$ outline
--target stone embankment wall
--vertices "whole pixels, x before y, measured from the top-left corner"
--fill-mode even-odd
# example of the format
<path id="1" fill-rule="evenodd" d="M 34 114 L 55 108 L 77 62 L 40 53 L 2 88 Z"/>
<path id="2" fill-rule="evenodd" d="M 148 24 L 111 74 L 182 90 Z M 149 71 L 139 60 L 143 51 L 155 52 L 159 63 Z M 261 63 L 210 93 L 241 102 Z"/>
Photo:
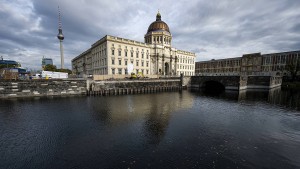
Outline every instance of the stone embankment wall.
<path id="1" fill-rule="evenodd" d="M 180 79 L 162 79 L 164 80 L 156 79 L 150 79 L 148 80 L 136 80 L 104 81 L 88 81 L 87 84 L 88 88 L 87 95 L 103 95 L 101 96 L 110 95 L 118 95 L 129 94 L 150 93 L 168 91 L 174 91 L 182 89 L 181 83 Z"/>
<path id="2" fill-rule="evenodd" d="M 86 84 L 86 80 L 29 80 L 27 81 L 0 81 L 0 98 L 21 97 L 43 96 L 70 95 L 82 95 L 86 94 L 87 85 Z"/>

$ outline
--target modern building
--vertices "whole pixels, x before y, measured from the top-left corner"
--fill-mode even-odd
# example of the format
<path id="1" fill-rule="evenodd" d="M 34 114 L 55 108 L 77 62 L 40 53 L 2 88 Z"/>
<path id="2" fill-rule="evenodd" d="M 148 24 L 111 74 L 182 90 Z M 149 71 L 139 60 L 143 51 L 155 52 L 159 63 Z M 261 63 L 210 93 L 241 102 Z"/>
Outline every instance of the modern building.
<path id="1" fill-rule="evenodd" d="M 204 61 L 196 62 L 195 74 L 198 75 L 274 75 L 278 74 L 282 75 L 286 75 L 290 72 L 286 69 L 287 65 L 294 65 L 300 61 L 300 51 L 291 51 L 289 52 L 276 53 L 266 54 L 257 53 L 249 54 L 245 54 L 241 57 L 222 59 L 216 60 Z"/>
<path id="2" fill-rule="evenodd" d="M 0 60 L 0 69 L 3 68 L 16 68 L 21 67 L 21 64 L 18 62 L 11 60 L 4 60 L 3 58 L 1 59 Z"/>
<path id="3" fill-rule="evenodd" d="M 42 60 L 42 65 L 43 69 L 46 65 L 53 65 L 53 61 L 52 58 L 47 58 L 43 57 Z"/>
<path id="4" fill-rule="evenodd" d="M 12 69 L 13 69 L 17 71 L 18 73 L 23 74 L 27 73 L 27 70 L 24 68 L 22 68 L 20 63 L 13 60 L 4 60 L 2 56 L 1 55 L 0 62 L 0 70 L 3 69 L 7 69 L 5 70 Z"/>
<path id="5" fill-rule="evenodd" d="M 72 68 L 74 73 L 79 74 L 108 75 L 124 75 L 128 74 L 128 66 L 129 64 L 133 65 L 133 72 L 135 73 L 142 72 L 145 76 L 152 75 L 156 75 L 177 76 L 181 74 L 188 76 L 194 75 L 195 69 L 195 53 L 181 50 L 172 47 L 172 35 L 168 26 L 165 22 L 161 20 L 161 14 L 158 12 L 156 16 L 156 21 L 151 23 L 144 37 L 144 42 L 140 42 L 124 38 L 107 35 L 91 45 L 91 47 L 72 60 Z"/>

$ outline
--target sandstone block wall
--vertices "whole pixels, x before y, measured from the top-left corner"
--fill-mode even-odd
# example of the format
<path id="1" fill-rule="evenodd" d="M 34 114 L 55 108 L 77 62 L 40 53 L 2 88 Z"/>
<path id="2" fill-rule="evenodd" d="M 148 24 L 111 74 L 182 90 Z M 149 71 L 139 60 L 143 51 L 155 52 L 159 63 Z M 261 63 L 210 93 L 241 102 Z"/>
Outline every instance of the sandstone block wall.
<path id="1" fill-rule="evenodd" d="M 19 97 L 45 96 L 66 95 L 81 95 L 86 93 L 86 80 L 29 80 L 27 81 L 0 81 L 0 98 Z"/>

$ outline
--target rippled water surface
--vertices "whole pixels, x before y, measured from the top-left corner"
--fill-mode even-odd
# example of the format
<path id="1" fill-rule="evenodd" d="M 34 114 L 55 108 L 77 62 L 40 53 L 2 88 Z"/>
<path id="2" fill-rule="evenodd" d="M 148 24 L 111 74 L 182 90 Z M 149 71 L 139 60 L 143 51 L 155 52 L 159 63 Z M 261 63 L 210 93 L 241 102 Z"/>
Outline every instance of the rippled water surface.
<path id="1" fill-rule="evenodd" d="M 0 100 L 0 168 L 6 169 L 13 168 L 32 168 L 36 169 L 49 168 L 76 168 L 80 169 L 95 168 L 218 168 L 282 168 L 287 169 L 300 168 L 300 94 L 294 92 L 275 90 L 269 91 L 227 92 L 214 96 L 198 92 L 192 92 L 188 91 L 137 95 L 99 97 L 32 98 L 24 99 Z"/>

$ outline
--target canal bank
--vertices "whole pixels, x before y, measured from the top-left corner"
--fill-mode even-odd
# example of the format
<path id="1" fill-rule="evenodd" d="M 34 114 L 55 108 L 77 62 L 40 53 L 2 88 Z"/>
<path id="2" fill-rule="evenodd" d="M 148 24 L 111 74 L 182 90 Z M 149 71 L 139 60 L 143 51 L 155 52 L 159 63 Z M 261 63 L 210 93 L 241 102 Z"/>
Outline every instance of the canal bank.
<path id="1" fill-rule="evenodd" d="M 89 80 L 79 79 L 51 79 L 47 80 L 43 79 L 36 80 L 16 81 L 0 81 L 0 98 L 30 97 L 51 96 L 63 96 L 86 95 L 91 96 L 99 95 L 103 96 L 112 95 L 139 94 L 148 93 L 153 93 L 169 91 L 176 91 L 180 90 L 185 89 L 189 86 L 190 81 L 190 77 L 180 77 L 182 78 L 162 79 L 150 79 L 130 80 L 132 79 L 112 80 L 98 81 L 87 79 Z"/>
<path id="2" fill-rule="evenodd" d="M 47 96 L 59 96 L 78 95 L 82 95 L 86 93 L 86 80 L 70 79 L 64 80 L 60 79 L 52 80 L 39 79 L 37 80 L 24 80 L 4 81 L 0 81 L 0 98 L 5 98 L 26 97 Z"/>

